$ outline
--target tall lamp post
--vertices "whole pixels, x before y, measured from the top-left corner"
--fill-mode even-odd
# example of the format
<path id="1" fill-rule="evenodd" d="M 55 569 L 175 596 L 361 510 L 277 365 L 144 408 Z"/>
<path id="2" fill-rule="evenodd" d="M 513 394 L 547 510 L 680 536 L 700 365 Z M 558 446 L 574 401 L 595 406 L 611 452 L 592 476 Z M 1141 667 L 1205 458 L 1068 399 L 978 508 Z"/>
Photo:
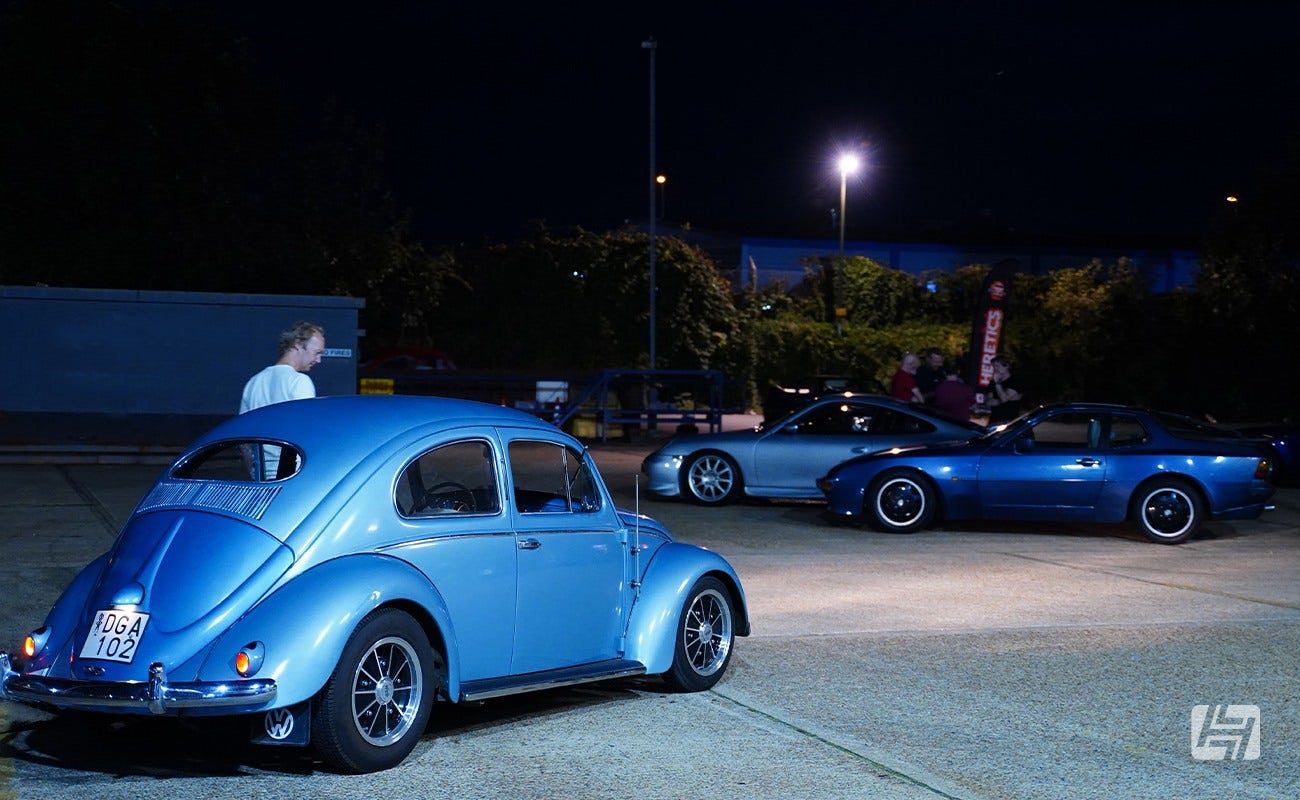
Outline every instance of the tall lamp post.
<path id="1" fill-rule="evenodd" d="M 845 226 L 846 220 L 845 216 L 847 181 L 848 175 L 857 171 L 860 166 L 860 158 L 855 154 L 849 153 L 840 156 L 838 163 L 841 178 L 840 185 L 839 241 L 839 253 L 843 256 L 845 241 Z"/>
<path id="2" fill-rule="evenodd" d="M 649 369 L 657 369 L 656 342 L 656 175 L 656 150 L 655 63 L 657 42 L 651 38 L 641 43 L 641 48 L 649 50 L 649 225 L 648 229 L 649 249 Z"/>

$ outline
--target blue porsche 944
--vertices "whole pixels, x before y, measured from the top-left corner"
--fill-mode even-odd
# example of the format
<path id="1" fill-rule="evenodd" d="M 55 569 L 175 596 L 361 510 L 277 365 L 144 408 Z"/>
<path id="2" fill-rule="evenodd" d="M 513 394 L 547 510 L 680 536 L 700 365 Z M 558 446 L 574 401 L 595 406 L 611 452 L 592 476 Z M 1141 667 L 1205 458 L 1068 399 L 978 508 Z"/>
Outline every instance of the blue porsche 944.
<path id="1" fill-rule="evenodd" d="M 659 675 L 670 690 L 697 691 L 714 686 L 729 665 L 735 637 L 749 634 L 749 618 L 740 579 L 726 560 L 711 551 L 679 542 L 652 519 L 617 509 L 589 454 L 577 439 L 525 413 L 475 402 L 425 397 L 322 397 L 276 404 L 230 419 L 193 443 L 162 475 L 127 520 L 111 548 L 80 571 L 24 645 L 22 654 L 0 653 L 0 697 L 45 708 L 121 715 L 246 716 L 257 743 L 310 746 L 332 770 L 363 773 L 392 767 L 412 752 L 436 706 L 622 676 Z"/>
<path id="2" fill-rule="evenodd" d="M 1274 492 L 1270 458 L 1259 445 L 1231 432 L 1183 416 L 1127 406 L 1083 403 L 1044 406 L 967 443 L 893 449 L 858 457 L 835 466 L 818 481 L 832 515 L 862 519 L 883 532 L 916 532 L 941 519 L 987 519 L 1117 523 L 1132 520 L 1150 541 L 1168 544 L 1180 543 L 1195 535 L 1205 519 L 1235 520 L 1259 518 Z"/>

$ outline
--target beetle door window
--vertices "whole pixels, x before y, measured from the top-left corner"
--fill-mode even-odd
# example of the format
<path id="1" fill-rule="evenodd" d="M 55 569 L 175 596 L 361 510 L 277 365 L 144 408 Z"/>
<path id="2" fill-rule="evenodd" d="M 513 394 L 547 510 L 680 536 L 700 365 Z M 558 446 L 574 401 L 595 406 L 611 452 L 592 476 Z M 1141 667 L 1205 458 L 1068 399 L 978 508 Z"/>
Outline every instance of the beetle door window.
<path id="1" fill-rule="evenodd" d="M 501 508 L 493 464 L 492 449 L 486 441 L 474 440 L 443 445 L 420 456 L 403 470 L 396 487 L 396 502 L 401 515 L 408 517 L 432 517 L 448 515 L 496 513 Z"/>
<path id="2" fill-rule="evenodd" d="M 595 482 L 581 453 L 575 450 L 554 443 L 531 441 L 514 441 L 509 446 L 511 469 L 517 510 L 522 513 L 584 513 L 598 510 L 601 506 Z"/>

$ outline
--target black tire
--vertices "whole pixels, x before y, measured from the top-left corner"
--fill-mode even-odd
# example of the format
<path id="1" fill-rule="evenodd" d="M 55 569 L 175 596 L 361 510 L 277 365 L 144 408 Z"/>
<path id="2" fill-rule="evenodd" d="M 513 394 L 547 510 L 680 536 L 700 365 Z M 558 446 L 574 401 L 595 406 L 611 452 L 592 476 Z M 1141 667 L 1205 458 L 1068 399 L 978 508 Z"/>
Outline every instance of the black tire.
<path id="1" fill-rule="evenodd" d="M 734 501 L 742 492 L 743 480 L 738 466 L 733 459 L 721 453 L 707 452 L 690 456 L 683 466 L 681 477 L 683 495 L 695 503 L 706 505 L 720 505 Z"/>
<path id="2" fill-rule="evenodd" d="M 864 500 L 864 515 L 876 529 L 885 532 L 910 533 L 926 528 L 935 517 L 938 503 L 937 493 L 928 480 L 918 473 L 906 470 L 890 470 L 877 477 L 869 487 Z"/>
<path id="3" fill-rule="evenodd" d="M 734 645 L 734 613 L 731 596 L 725 585 L 715 577 L 703 576 L 695 583 L 683 604 L 677 630 L 672 667 L 663 676 L 666 685 L 675 691 L 694 692 L 707 690 L 719 682 L 729 663 Z"/>
<path id="4" fill-rule="evenodd" d="M 1205 516 L 1204 504 L 1198 491 L 1185 480 L 1172 477 L 1155 479 L 1141 486 L 1132 501 L 1131 516 L 1143 534 L 1151 541 L 1163 544 L 1179 544 L 1194 536 L 1199 530 Z"/>
<path id="5" fill-rule="evenodd" d="M 397 609 L 379 609 L 365 618 L 351 636 L 334 671 L 321 693 L 317 696 L 311 727 L 313 745 L 325 763 L 343 773 L 369 773 L 393 767 L 409 755 L 422 736 L 430 715 L 436 687 L 433 679 L 436 656 L 421 626 L 409 615 Z"/>

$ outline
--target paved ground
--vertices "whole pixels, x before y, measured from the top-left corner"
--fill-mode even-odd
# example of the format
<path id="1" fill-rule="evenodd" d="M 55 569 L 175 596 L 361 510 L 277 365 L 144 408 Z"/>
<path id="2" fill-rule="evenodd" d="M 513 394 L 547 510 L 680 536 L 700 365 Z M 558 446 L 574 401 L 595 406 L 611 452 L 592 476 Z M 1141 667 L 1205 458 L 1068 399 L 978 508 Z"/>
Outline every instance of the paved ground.
<path id="1" fill-rule="evenodd" d="M 641 510 L 663 520 L 680 538 L 716 549 L 732 560 L 745 583 L 755 622 L 754 636 L 739 640 L 732 670 L 714 691 L 696 695 L 665 695 L 652 678 L 540 694 L 444 711 L 407 763 L 377 776 L 341 777 L 322 772 L 296 752 L 244 748 L 239 732 L 217 726 L 190 730 L 164 721 L 138 720 L 107 727 L 18 707 L 0 707 L 0 799 L 30 798 L 345 797 L 381 795 L 462 798 L 965 798 L 1298 798 L 1300 788 L 1300 489 L 1282 490 L 1277 510 L 1259 522 L 1212 524 L 1205 537 L 1179 547 L 1154 546 L 1123 529 L 1058 526 L 955 525 L 912 536 L 887 536 L 829 523 L 814 503 L 749 503 L 717 510 L 642 499 Z M 93 554 L 103 550 L 157 472 L 157 465 L 0 465 L 0 641 L 9 647 L 39 621 L 60 589 Z M 1260 758 L 1214 761 L 1193 759 L 1191 725 L 1196 705 L 1247 704 L 1259 708 Z M 598 459 L 621 504 L 634 505 L 634 476 L 646 449 L 614 444 L 597 448 Z"/>

